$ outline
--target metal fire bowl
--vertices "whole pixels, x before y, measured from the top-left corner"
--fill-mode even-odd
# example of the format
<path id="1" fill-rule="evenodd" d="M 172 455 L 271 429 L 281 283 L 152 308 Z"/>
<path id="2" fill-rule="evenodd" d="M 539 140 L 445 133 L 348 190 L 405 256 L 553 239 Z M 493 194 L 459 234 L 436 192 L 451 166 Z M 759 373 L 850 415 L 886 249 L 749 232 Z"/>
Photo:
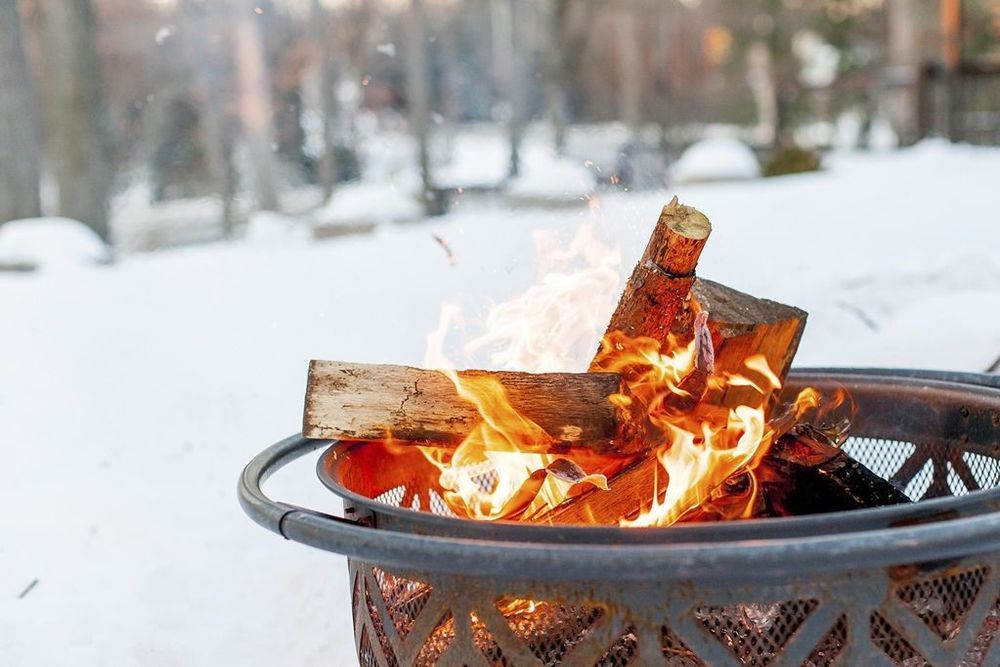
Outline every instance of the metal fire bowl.
<path id="1" fill-rule="evenodd" d="M 321 458 L 318 468 L 323 481 L 345 499 L 345 519 L 270 500 L 259 485 L 279 467 L 327 443 L 292 437 L 259 454 L 245 469 L 239 487 L 241 505 L 255 521 L 284 537 L 348 556 L 357 649 L 362 665 L 794 665 L 1000 665 L 1000 513 L 1000 378 L 977 375 L 902 371 L 826 370 L 795 373 L 789 385 L 848 388 L 857 407 L 851 440 L 844 446 L 854 457 L 906 490 L 915 504 L 810 517 L 639 529 L 482 523 L 438 515 L 447 509 L 429 491 L 407 488 L 406 466 L 365 466 L 364 446 L 338 446 Z M 397 506 L 423 496 L 422 511 Z"/>

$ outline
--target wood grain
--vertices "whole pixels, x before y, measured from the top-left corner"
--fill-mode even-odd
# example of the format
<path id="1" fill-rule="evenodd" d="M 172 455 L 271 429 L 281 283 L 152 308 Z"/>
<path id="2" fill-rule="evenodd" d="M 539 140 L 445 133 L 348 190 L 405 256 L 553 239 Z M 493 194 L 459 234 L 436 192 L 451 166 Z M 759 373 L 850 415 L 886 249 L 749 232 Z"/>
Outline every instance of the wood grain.
<path id="1" fill-rule="evenodd" d="M 675 197 L 662 211 L 645 250 L 627 283 L 616 309 L 609 322 L 608 332 L 620 331 L 631 337 L 648 336 L 664 342 L 672 329 L 675 319 L 682 309 L 694 281 L 694 272 L 703 248 L 711 232 L 711 225 L 707 217 L 692 207 L 681 205 Z"/>
<path id="2" fill-rule="evenodd" d="M 459 396 L 451 380 L 439 371 L 395 365 L 376 365 L 314 360 L 310 364 L 302 433 L 307 437 L 320 439 L 381 440 L 390 434 L 398 441 L 457 445 L 481 420 L 476 407 Z M 467 370 L 458 372 L 461 378 L 494 377 L 503 385 L 510 403 L 520 414 L 536 423 L 555 440 L 552 451 L 581 447 L 601 452 L 618 452 L 631 426 L 628 415 L 620 411 L 609 401 L 609 397 L 622 391 L 620 376 L 612 373 L 531 373 Z M 629 441 L 641 440 L 630 435 Z"/>

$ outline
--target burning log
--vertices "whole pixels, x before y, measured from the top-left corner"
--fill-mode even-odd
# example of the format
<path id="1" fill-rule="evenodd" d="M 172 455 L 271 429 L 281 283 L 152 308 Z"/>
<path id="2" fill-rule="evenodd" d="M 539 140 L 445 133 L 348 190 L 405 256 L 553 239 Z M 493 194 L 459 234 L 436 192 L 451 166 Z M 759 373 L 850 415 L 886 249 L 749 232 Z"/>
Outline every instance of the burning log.
<path id="1" fill-rule="evenodd" d="M 902 491 L 848 455 L 840 447 L 847 434 L 847 423 L 838 426 L 841 437 L 834 439 L 824 430 L 802 422 L 777 439 L 755 471 L 762 491 L 757 503 L 751 507 L 747 518 L 799 516 L 878 507 L 913 502 Z M 609 476 L 607 490 L 587 489 L 556 507 L 528 519 L 534 522 L 608 524 L 617 522 L 649 507 L 654 496 L 660 497 L 666 486 L 665 473 L 652 457 L 641 457 Z M 713 497 L 705 505 L 685 515 L 680 521 L 716 520 L 725 515 L 718 507 L 726 505 L 727 497 L 749 491 L 749 480 L 745 472 L 728 480 L 712 493 Z"/>
<path id="2" fill-rule="evenodd" d="M 302 433 L 308 438 L 370 441 L 387 439 L 424 444 L 457 445 L 483 420 L 475 405 L 461 397 L 452 381 L 443 372 L 396 365 L 374 365 L 314 360 L 310 364 Z M 521 416 L 534 422 L 553 438 L 553 443 L 533 443 L 543 451 L 563 451 L 572 447 L 589 449 L 602 453 L 619 453 L 633 451 L 646 446 L 627 408 L 616 407 L 608 398 L 623 391 L 620 375 L 612 373 L 531 373 L 466 370 L 457 372 L 460 379 L 494 378 L 502 385 L 510 404 Z"/>
<path id="3" fill-rule="evenodd" d="M 835 446 L 822 440 L 809 425 L 802 425 L 779 439 L 771 449 L 761 466 L 759 477 L 763 488 L 764 516 L 795 516 L 878 507 L 912 502 L 910 498 L 888 481 L 882 478 Z"/>
<path id="4" fill-rule="evenodd" d="M 692 336 L 694 313 L 708 313 L 708 327 L 712 335 L 716 370 L 740 373 L 745 360 L 754 355 L 762 355 L 772 373 L 783 383 L 796 352 L 807 320 L 807 313 L 803 310 L 772 301 L 751 296 L 715 282 L 698 278 L 691 289 L 690 306 L 676 318 L 673 330 L 681 339 Z M 757 406 L 762 395 L 751 387 L 728 386 L 723 396 L 710 400 L 714 403 L 731 407 L 742 405 Z"/>
<path id="5" fill-rule="evenodd" d="M 632 338 L 646 336 L 664 342 L 673 328 L 676 317 L 682 311 L 694 281 L 695 269 L 703 248 L 711 232 L 711 224 L 706 216 L 692 207 L 682 205 L 675 196 L 662 211 L 643 255 L 630 277 L 607 329 L 609 333 L 619 331 Z"/>

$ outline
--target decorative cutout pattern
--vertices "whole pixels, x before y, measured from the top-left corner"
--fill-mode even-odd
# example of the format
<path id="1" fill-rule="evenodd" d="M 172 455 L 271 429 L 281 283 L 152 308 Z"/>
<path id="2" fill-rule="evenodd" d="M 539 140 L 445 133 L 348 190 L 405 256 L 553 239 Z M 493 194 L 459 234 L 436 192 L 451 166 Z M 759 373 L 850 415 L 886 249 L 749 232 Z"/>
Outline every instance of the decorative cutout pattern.
<path id="1" fill-rule="evenodd" d="M 908 667 L 930 667 L 930 663 L 878 612 L 873 611 L 870 618 L 870 637 L 873 643 L 880 649 L 896 664 Z"/>
<path id="2" fill-rule="evenodd" d="M 982 588 L 988 574 L 988 568 L 977 568 L 948 575 L 922 579 L 898 588 L 895 595 L 909 608 L 933 631 L 944 641 L 954 639 L 962 629 L 967 615 Z"/>
<path id="3" fill-rule="evenodd" d="M 743 665 L 764 666 L 776 659 L 791 637 L 818 605 L 818 600 L 811 599 L 790 601 L 771 604 L 745 604 L 722 607 L 714 606 L 699 607 L 694 615 L 708 631 L 712 635 L 732 652 Z"/>
<path id="4" fill-rule="evenodd" d="M 533 654 L 545 665 L 558 665 L 565 654 L 583 640 L 592 627 L 603 617 L 604 610 L 599 607 L 573 606 L 543 602 L 531 602 L 532 610 L 508 612 L 512 601 L 506 599 L 497 600 L 496 606 L 504 616 L 513 634 L 527 644 Z"/>
<path id="5" fill-rule="evenodd" d="M 635 627 L 629 627 L 623 634 L 598 660 L 594 667 L 626 667 L 638 659 L 639 652 L 638 640 Z"/>
<path id="6" fill-rule="evenodd" d="M 411 629 L 416 618 L 425 607 L 432 589 L 425 583 L 394 575 L 376 567 L 372 567 L 372 573 L 376 581 L 392 623 L 401 637 L 405 637 Z"/>

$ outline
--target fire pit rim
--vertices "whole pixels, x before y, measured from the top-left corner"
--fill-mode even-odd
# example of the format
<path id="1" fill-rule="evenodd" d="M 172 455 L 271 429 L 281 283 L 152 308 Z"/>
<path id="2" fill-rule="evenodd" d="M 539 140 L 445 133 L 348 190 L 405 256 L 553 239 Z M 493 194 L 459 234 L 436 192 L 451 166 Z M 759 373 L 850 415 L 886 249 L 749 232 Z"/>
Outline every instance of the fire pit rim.
<path id="1" fill-rule="evenodd" d="M 327 443 L 293 436 L 260 453 L 244 470 L 239 486 L 240 502 L 246 512 L 261 525 L 289 539 L 365 561 L 412 570 L 516 579 L 525 572 L 555 580 L 604 579 L 627 580 L 712 578 L 722 580 L 779 578 L 816 571 L 847 570 L 906 562 L 926 562 L 1000 550 L 1000 512 L 922 525 L 884 529 L 833 533 L 828 520 L 826 535 L 671 543 L 609 545 L 606 541 L 575 544 L 432 536 L 367 527 L 357 522 L 270 500 L 259 485 L 279 467 Z M 961 374 L 975 384 L 993 386 L 994 378 Z M 917 379 L 953 381 L 956 375 L 926 374 Z M 570 528 L 543 526 L 551 534 Z M 672 532 L 677 528 L 649 529 Z M 878 375 L 892 375 L 891 371 L 880 371 Z M 849 376 L 859 373 L 834 371 Z M 621 531 L 616 526 L 604 530 Z"/>
<path id="2" fill-rule="evenodd" d="M 516 579 L 527 571 L 533 579 L 571 580 L 608 579 L 622 581 L 703 579 L 732 580 L 780 579 L 796 574 L 853 570 L 905 562 L 927 562 L 1000 551 L 1000 512 L 936 523 L 896 528 L 800 537 L 693 543 L 610 545 L 606 543 L 571 544 L 505 541 L 433 536 L 375 529 L 354 521 L 270 500 L 260 489 L 260 483 L 275 470 L 275 462 L 286 463 L 322 445 L 294 435 L 259 454 L 245 469 L 239 485 L 241 507 L 260 525 L 288 539 L 360 560 L 406 570 Z"/>

